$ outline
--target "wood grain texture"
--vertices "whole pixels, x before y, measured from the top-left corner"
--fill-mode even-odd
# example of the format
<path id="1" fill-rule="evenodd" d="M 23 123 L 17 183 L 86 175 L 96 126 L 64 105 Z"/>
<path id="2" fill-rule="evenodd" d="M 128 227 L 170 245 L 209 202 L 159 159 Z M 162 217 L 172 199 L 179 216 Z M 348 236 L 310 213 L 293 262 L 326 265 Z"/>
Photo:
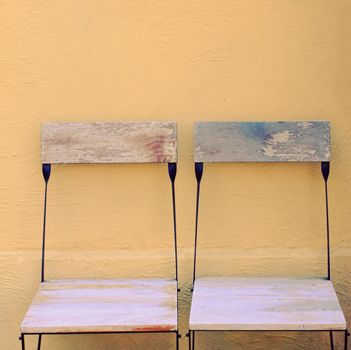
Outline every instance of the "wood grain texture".
<path id="1" fill-rule="evenodd" d="M 346 322 L 331 281 L 323 279 L 269 278 L 243 278 L 220 277 L 216 278 L 199 278 L 195 282 L 190 318 L 190 330 L 330 330 L 346 330 Z"/>
<path id="2" fill-rule="evenodd" d="M 62 332 L 117 332 L 130 331 L 134 332 L 153 331 L 168 331 L 177 330 L 177 285 L 175 280 L 165 279 L 119 279 L 115 280 L 55 280 L 42 283 L 21 325 L 21 333 L 36 333 L 45 332 L 49 333 Z"/>
<path id="3" fill-rule="evenodd" d="M 330 123 L 327 121 L 301 121 L 297 122 L 196 122 L 194 128 L 194 158 L 195 162 L 312 162 L 329 161 L 330 157 Z"/>
<path id="4" fill-rule="evenodd" d="M 103 122 L 81 123 L 43 123 L 42 128 L 42 163 L 164 163 L 177 161 L 177 130 L 175 122 L 146 121 L 148 122 Z"/>

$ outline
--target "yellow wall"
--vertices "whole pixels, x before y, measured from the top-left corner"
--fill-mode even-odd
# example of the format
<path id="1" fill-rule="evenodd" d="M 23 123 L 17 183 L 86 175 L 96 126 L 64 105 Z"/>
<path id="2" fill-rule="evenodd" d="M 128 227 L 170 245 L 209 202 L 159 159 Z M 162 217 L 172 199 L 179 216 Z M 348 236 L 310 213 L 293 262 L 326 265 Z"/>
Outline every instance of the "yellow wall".
<path id="1" fill-rule="evenodd" d="M 143 120 L 147 119 L 176 120 L 179 126 L 179 165 L 177 181 L 181 286 L 181 330 L 185 335 L 189 308 L 194 218 L 195 190 L 192 157 L 192 124 L 194 120 L 275 120 L 330 119 L 332 123 L 331 222 L 334 283 L 346 314 L 351 317 L 350 249 L 351 205 L 351 20 L 351 2 L 347 0 L 163 0 L 98 0 L 73 1 L 69 0 L 5 0 L 0 2 L 0 148 L 1 170 L 0 193 L 0 350 L 18 350 L 19 324 L 39 284 L 43 187 L 40 164 L 40 122 L 47 121 Z M 48 254 L 47 277 L 99 277 L 172 275 L 172 230 L 169 182 L 165 165 L 117 166 L 54 166 L 51 178 L 48 213 Z M 200 249 L 199 274 L 282 275 L 325 275 L 325 247 L 323 186 L 318 165 L 212 165 L 205 167 L 200 225 Z M 328 335 L 297 335 L 241 334 L 236 336 L 204 335 L 199 338 L 199 349 L 328 349 Z M 89 336 L 44 337 L 42 349 L 173 349 L 174 337 L 164 336 Z M 182 349 L 186 349 L 186 340 L 182 339 Z"/>

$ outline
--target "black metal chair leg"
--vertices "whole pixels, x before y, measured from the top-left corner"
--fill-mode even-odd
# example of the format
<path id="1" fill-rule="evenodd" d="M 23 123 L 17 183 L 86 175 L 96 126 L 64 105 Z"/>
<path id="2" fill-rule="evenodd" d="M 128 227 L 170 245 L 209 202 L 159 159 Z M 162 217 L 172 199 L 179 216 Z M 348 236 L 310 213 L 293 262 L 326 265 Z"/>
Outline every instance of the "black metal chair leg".
<path id="1" fill-rule="evenodd" d="M 192 331 L 192 350 L 195 350 L 195 331 Z"/>
<path id="2" fill-rule="evenodd" d="M 348 338 L 349 334 L 347 329 L 345 332 L 345 338 L 344 343 L 345 341 L 344 349 L 347 350 L 348 348 Z"/>
<path id="3" fill-rule="evenodd" d="M 25 350 L 25 339 L 23 334 L 22 333 L 19 339 L 21 340 L 22 350 Z"/>
<path id="4" fill-rule="evenodd" d="M 188 335 L 187 333 L 188 341 L 188 346 L 189 344 L 188 349 L 191 350 L 191 333 L 190 329 Z"/>
<path id="5" fill-rule="evenodd" d="M 179 333 L 177 330 L 176 335 L 176 349 L 179 350 L 179 341 L 180 335 L 179 337 Z"/>
<path id="6" fill-rule="evenodd" d="M 334 350 L 334 345 L 333 336 L 333 332 L 331 331 L 329 332 L 330 338 L 330 344 L 331 350 Z"/>
<path id="7" fill-rule="evenodd" d="M 38 350 L 42 349 L 41 348 L 42 334 L 39 334 L 38 342 L 37 349 Z"/>

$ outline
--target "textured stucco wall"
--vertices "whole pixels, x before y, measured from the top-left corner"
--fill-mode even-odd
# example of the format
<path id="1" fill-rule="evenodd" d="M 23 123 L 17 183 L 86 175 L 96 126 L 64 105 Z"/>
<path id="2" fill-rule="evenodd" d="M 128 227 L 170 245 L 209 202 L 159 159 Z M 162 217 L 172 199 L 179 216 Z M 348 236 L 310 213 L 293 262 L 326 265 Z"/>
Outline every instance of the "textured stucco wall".
<path id="1" fill-rule="evenodd" d="M 0 350 L 18 350 L 19 324 L 39 284 L 43 186 L 40 165 L 39 147 L 40 123 L 44 121 L 85 121 L 127 119 L 152 119 L 179 121 L 179 168 L 177 182 L 181 286 L 181 331 L 186 334 L 189 303 L 193 237 L 195 193 L 192 158 L 192 121 L 197 120 L 271 120 L 330 119 L 332 123 L 332 169 L 330 185 L 333 277 L 342 305 L 351 321 L 351 284 L 349 276 L 351 265 L 350 215 L 351 193 L 351 40 L 351 2 L 347 0 L 210 0 L 129 1 L 93 0 L 80 1 L 62 0 L 1 0 L 0 5 L 0 154 L 1 164 L 0 201 Z M 325 251 L 323 186 L 318 165 L 222 165 L 205 166 L 201 207 L 199 274 L 278 275 L 307 276 L 325 274 Z M 169 184 L 165 166 L 54 166 L 52 175 L 48 211 L 48 277 L 97 277 L 170 275 L 172 271 L 172 230 Z M 310 334 L 243 334 L 234 335 L 203 335 L 198 338 L 201 349 L 328 349 L 328 335 Z M 173 336 L 89 336 L 44 337 L 42 349 L 173 349 Z M 186 349 L 186 339 L 181 339 L 182 349 Z M 30 341 L 30 349 L 35 349 L 34 341 Z"/>

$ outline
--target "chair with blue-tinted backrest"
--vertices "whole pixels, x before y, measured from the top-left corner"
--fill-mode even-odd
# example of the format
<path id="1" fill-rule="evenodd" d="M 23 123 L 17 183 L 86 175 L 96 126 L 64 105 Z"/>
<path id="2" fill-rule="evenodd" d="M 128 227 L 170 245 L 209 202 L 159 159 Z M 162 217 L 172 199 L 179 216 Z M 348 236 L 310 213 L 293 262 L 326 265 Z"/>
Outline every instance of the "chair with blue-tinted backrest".
<path id="1" fill-rule="evenodd" d="M 60 334 L 123 333 L 163 333 L 168 332 L 176 336 L 176 349 L 179 349 L 178 318 L 178 274 L 175 207 L 175 181 L 177 166 L 177 135 L 176 122 L 167 122 L 150 121 L 144 122 L 45 123 L 42 127 L 42 167 L 45 184 L 44 217 L 42 255 L 41 285 L 21 324 L 21 342 L 23 350 L 25 349 L 25 335 L 38 335 L 38 349 L 40 349 L 43 335 Z M 107 164 L 124 163 L 168 163 L 168 171 L 171 182 L 173 211 L 173 220 L 175 255 L 175 278 L 123 279 L 73 279 L 45 280 L 45 242 L 47 190 L 51 171 L 51 164 L 76 164 L 103 163 Z"/>
<path id="2" fill-rule="evenodd" d="M 343 332 L 345 336 L 345 349 L 347 349 L 347 336 L 346 321 L 331 281 L 330 265 L 328 197 L 327 185 L 330 163 L 330 124 L 326 121 L 302 121 L 300 122 L 197 122 L 194 128 L 194 157 L 197 182 L 197 195 L 193 284 L 193 293 L 189 326 L 189 347 L 195 350 L 195 334 L 202 331 L 312 331 L 329 332 L 331 349 L 334 349 L 333 331 Z M 327 278 L 313 278 L 219 277 L 213 276 L 196 278 L 200 183 L 203 173 L 203 164 L 207 163 L 225 162 L 229 163 L 244 162 L 270 163 L 279 162 L 320 162 L 325 185 L 327 226 Z"/>

